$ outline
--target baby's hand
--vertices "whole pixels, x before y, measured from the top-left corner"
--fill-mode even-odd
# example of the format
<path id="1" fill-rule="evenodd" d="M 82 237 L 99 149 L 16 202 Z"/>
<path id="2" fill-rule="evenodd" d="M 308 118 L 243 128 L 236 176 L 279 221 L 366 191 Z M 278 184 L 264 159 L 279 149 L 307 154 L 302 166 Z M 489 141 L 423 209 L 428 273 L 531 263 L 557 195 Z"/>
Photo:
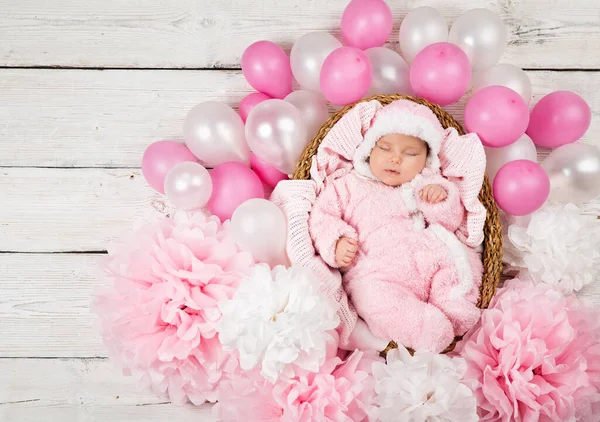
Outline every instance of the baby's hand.
<path id="1" fill-rule="evenodd" d="M 420 196 L 422 200 L 430 203 L 438 203 L 446 199 L 448 195 L 446 191 L 442 186 L 435 184 L 431 184 L 424 187 L 420 192 Z"/>
<path id="2" fill-rule="evenodd" d="M 341 268 L 349 266 L 352 262 L 355 257 L 358 250 L 358 244 L 356 240 L 345 237 L 342 237 L 337 241 L 335 254 L 335 258 L 337 265 Z"/>

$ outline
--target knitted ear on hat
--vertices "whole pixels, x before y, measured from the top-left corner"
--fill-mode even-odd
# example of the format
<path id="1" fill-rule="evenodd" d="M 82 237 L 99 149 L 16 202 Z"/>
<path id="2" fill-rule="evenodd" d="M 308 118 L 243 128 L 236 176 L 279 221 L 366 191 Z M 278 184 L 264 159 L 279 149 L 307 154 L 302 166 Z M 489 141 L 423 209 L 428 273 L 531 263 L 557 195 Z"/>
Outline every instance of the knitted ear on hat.
<path id="1" fill-rule="evenodd" d="M 317 152 L 312 159 L 312 164 L 310 172 L 312 180 L 316 182 L 318 192 L 323 188 L 326 180 L 337 178 L 353 169 L 353 157 L 358 147 L 362 144 L 364 134 L 371 127 L 371 123 L 375 115 L 383 107 L 378 101 L 372 100 L 358 103 L 341 117 L 329 131 L 322 141 Z"/>
<path id="2" fill-rule="evenodd" d="M 369 130 L 365 134 L 362 144 L 357 148 L 353 158 L 355 170 L 364 175 L 373 178 L 368 159 L 377 141 L 382 137 L 389 134 L 398 133 L 419 138 L 426 142 L 430 149 L 426 167 L 437 171 L 440 167 L 439 155 L 444 137 L 444 130 L 436 116 L 429 108 L 409 100 L 398 100 L 381 109 L 376 115 Z"/>
<path id="3" fill-rule="evenodd" d="M 442 175 L 455 183 L 459 189 L 461 200 L 467 212 L 465 220 L 456 233 L 459 239 L 469 247 L 478 247 L 484 241 L 484 227 L 486 219 L 486 209 L 478 198 L 483 183 L 486 165 L 485 151 L 481 142 L 476 133 L 468 133 L 460 136 L 455 128 L 447 128 L 440 156 Z"/>

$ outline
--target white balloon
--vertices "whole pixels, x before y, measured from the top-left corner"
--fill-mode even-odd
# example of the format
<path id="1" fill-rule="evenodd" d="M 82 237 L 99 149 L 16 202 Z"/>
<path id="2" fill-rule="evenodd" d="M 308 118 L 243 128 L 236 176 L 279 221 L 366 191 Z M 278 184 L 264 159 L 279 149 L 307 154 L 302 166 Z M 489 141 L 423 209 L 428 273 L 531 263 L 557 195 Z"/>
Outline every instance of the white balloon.
<path id="1" fill-rule="evenodd" d="M 487 162 L 486 171 L 489 177 L 491 184 L 500 168 L 509 162 L 517 160 L 527 160 L 537 162 L 537 151 L 535 145 L 529 136 L 524 133 L 517 141 L 507 146 L 499 148 L 484 147 Z"/>
<path id="2" fill-rule="evenodd" d="M 250 151 L 246 142 L 244 132 L 244 124 L 240 116 L 230 107 L 220 102 L 208 101 L 199 104 L 191 109 L 186 116 L 183 127 L 185 144 L 204 166 L 211 168 L 228 161 L 236 161 L 249 165 L 250 157 Z"/>
<path id="3" fill-rule="evenodd" d="M 323 63 L 329 54 L 343 45 L 335 37 L 328 33 L 324 32 L 312 32 L 304 35 L 295 42 L 290 53 L 290 62 L 293 75 L 297 82 L 305 89 L 320 92 L 320 74 Z"/>
<path id="4" fill-rule="evenodd" d="M 443 16 L 437 9 L 427 6 L 423 6 L 410 11 L 402 21 L 399 32 L 399 38 L 400 48 L 404 58 L 407 62 L 411 63 L 420 51 L 432 44 L 440 42 L 446 42 L 448 39 L 448 24 Z"/>
<path id="5" fill-rule="evenodd" d="M 383 47 L 376 47 L 365 50 L 365 54 L 369 57 L 372 67 L 372 81 L 371 86 L 366 96 L 369 97 L 376 94 L 401 94 L 412 95 L 413 93 L 410 83 L 409 72 L 409 66 L 401 56 L 396 52 L 390 49 Z"/>
<path id="6" fill-rule="evenodd" d="M 507 87 L 515 91 L 524 99 L 527 104 L 530 104 L 532 96 L 532 84 L 527 74 L 520 68 L 511 64 L 499 64 L 481 72 L 475 74 L 473 84 L 473 92 L 489 86 L 499 85 Z"/>
<path id="7" fill-rule="evenodd" d="M 569 202 L 577 203 L 592 199 L 600 194 L 600 148 L 592 145 L 580 143 L 573 143 L 559 146 L 551 152 L 542 163 L 542 168 L 549 174 L 551 187 L 549 199 L 551 201 L 564 203 Z"/>
<path id="8" fill-rule="evenodd" d="M 326 122 L 329 117 L 329 112 L 324 97 L 317 92 L 305 90 L 297 90 L 286 96 L 284 100 L 294 105 L 300 111 L 304 123 L 306 127 L 307 143 L 317 134 L 321 126 Z"/>
<path id="9" fill-rule="evenodd" d="M 246 121 L 245 133 L 248 144 L 256 156 L 265 162 L 275 167 L 280 171 L 286 174 L 291 174 L 294 170 L 298 161 L 308 142 L 306 125 L 304 124 L 301 112 L 293 105 L 286 101 L 278 99 L 269 99 L 258 104 L 252 109 Z"/>
<path id="10" fill-rule="evenodd" d="M 473 70 L 482 70 L 494 66 L 500 59 L 507 45 L 508 37 L 507 29 L 499 15 L 489 10 L 481 8 L 476 8 L 466 12 L 455 21 L 449 33 L 448 41 L 459 46 L 466 53 L 470 60 Z"/>
<path id="11" fill-rule="evenodd" d="M 273 203 L 265 199 L 257 198 L 248 200 L 236 208 L 231 219 L 231 227 L 234 238 L 240 247 L 251 254 L 255 260 L 274 266 L 285 262 L 285 248 L 287 236 L 287 225 L 285 217 L 279 208 Z"/>
<path id="12" fill-rule="evenodd" d="M 193 210 L 203 207 L 207 203 L 211 196 L 213 186 L 211 177 L 208 171 L 201 165 L 195 162 L 181 162 L 170 169 L 165 178 L 164 185 L 165 194 L 171 204 L 179 208 L 186 210 Z"/>

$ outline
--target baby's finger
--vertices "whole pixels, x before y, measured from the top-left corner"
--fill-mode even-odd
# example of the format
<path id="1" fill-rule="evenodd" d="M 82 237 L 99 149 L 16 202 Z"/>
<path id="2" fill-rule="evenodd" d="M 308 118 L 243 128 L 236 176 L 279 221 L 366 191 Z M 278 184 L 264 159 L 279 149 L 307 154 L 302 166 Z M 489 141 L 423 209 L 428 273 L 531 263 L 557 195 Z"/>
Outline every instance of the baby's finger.
<path id="1" fill-rule="evenodd" d="M 347 240 L 350 244 L 355 246 L 357 245 L 357 241 L 356 239 L 352 239 L 348 238 Z"/>
<path id="2" fill-rule="evenodd" d="M 437 191 L 436 191 L 433 197 L 433 202 L 437 203 L 440 202 L 441 194 L 441 192 Z"/>
<path id="3" fill-rule="evenodd" d="M 354 253 L 358 250 L 358 246 L 355 244 L 349 246 L 348 251 Z"/>
<path id="4" fill-rule="evenodd" d="M 434 194 L 435 196 L 435 191 L 433 189 L 429 189 L 427 198 L 428 202 L 433 202 Z"/>

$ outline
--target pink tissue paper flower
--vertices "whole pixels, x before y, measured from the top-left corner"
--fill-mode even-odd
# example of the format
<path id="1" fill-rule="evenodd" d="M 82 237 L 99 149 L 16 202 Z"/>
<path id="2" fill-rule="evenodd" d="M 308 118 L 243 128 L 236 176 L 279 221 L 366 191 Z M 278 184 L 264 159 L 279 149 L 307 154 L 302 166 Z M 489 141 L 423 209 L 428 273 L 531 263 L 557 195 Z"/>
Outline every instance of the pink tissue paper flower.
<path id="1" fill-rule="evenodd" d="M 200 213 L 178 213 L 172 218 L 165 218 L 149 223 L 140 223 L 131 236 L 110 248 L 108 257 L 102 264 L 108 286 L 100 290 L 95 297 L 93 307 L 99 318 L 103 339 L 111 358 L 123 368 L 124 373 L 137 377 L 139 388 L 150 387 L 159 395 L 168 395 L 173 403 L 182 404 L 188 400 L 195 404 L 218 400 L 217 388 L 222 379 L 238 371 L 238 362 L 235 356 L 222 350 L 216 329 L 221 316 L 217 303 L 232 297 L 241 279 L 250 273 L 253 262 L 249 254 L 240 251 L 235 243 L 228 222 L 222 225 L 218 218 Z"/>
<path id="2" fill-rule="evenodd" d="M 600 314 L 597 309 L 572 295 L 566 297 L 556 288 L 543 284 L 535 285 L 515 279 L 498 292 L 487 310 L 483 312 L 480 325 L 472 330 L 459 345 L 457 351 L 467 362 L 468 368 L 465 378 L 473 380 L 473 388 L 477 401 L 480 420 L 485 421 L 521 422 L 546 421 L 598 421 L 600 412 Z"/>
<path id="3" fill-rule="evenodd" d="M 221 421 L 228 422 L 244 421 L 249 422 L 348 422 L 372 420 L 368 416 L 373 410 L 374 387 L 375 381 L 372 375 L 371 368 L 373 363 L 383 361 L 376 352 L 363 352 L 356 350 L 343 361 L 337 356 L 329 358 L 318 373 L 309 373 L 305 376 L 298 376 L 292 379 L 280 379 L 273 384 L 260 376 L 258 370 L 249 372 L 223 382 L 219 401 L 213 409 L 214 413 Z"/>

